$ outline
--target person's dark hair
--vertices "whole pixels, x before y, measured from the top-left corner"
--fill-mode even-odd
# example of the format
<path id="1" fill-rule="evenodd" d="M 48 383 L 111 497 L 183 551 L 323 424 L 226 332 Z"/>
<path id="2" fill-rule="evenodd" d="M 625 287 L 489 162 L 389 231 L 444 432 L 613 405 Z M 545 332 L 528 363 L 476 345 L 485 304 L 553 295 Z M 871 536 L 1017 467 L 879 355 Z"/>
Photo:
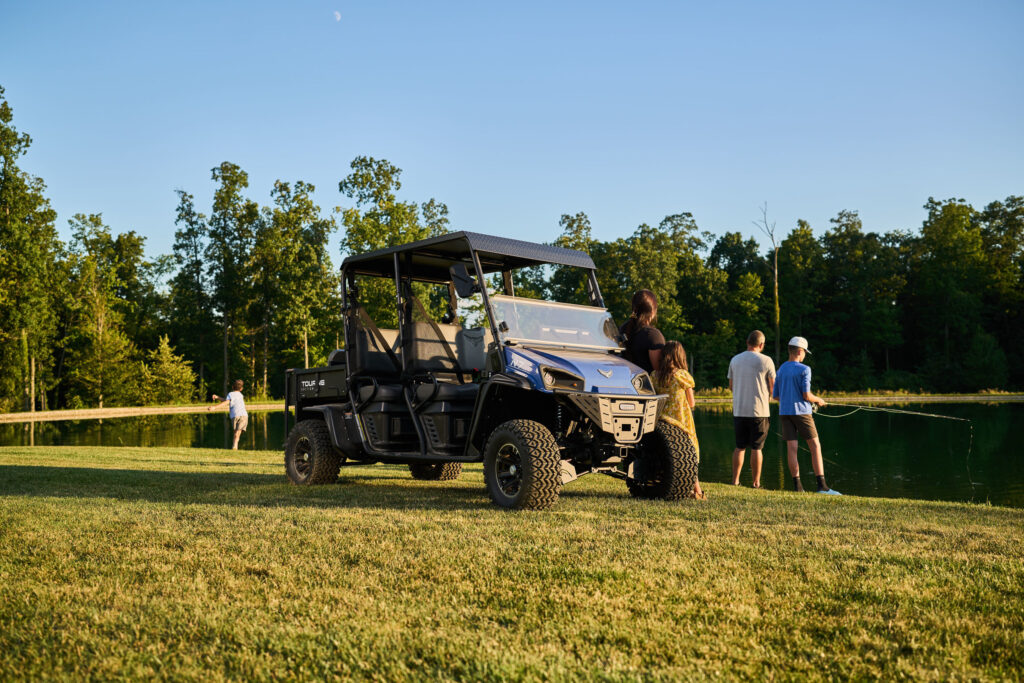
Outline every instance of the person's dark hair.
<path id="1" fill-rule="evenodd" d="M 755 347 L 765 342 L 765 335 L 759 330 L 753 330 L 748 336 L 746 342 L 748 347 Z"/>
<path id="2" fill-rule="evenodd" d="M 232 383 L 232 391 L 242 391 L 244 384 L 242 380 L 238 379 Z"/>
<path id="3" fill-rule="evenodd" d="M 795 346 L 790 345 L 789 347 L 788 345 L 788 353 L 791 355 L 795 355 L 798 351 L 803 350 L 801 347 Z"/>
<path id="4" fill-rule="evenodd" d="M 680 342 L 674 340 L 669 342 L 663 347 L 659 366 L 656 370 L 655 375 L 656 380 L 660 385 L 664 385 L 669 381 L 676 370 L 681 370 L 688 371 L 688 368 L 685 351 Z"/>
<path id="5" fill-rule="evenodd" d="M 653 326 L 657 319 L 658 302 L 655 294 L 651 290 L 641 289 L 634 294 L 631 301 L 632 312 L 623 329 L 624 336 L 628 339 L 640 328 L 646 326 Z"/>

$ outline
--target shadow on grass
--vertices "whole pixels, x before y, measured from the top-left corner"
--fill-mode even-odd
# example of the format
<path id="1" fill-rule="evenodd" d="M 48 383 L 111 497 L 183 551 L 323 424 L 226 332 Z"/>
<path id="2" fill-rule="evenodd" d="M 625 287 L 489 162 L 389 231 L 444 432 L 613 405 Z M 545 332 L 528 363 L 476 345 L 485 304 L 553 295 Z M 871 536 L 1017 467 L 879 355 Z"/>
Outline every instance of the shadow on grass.
<path id="1" fill-rule="evenodd" d="M 0 496 L 75 498 L 104 498 L 164 503 L 203 504 L 268 507 L 369 508 L 450 510 L 477 509 L 491 505 L 483 488 L 442 482 L 423 482 L 386 475 L 346 476 L 344 469 L 337 485 L 304 487 L 291 485 L 284 475 L 223 472 L 185 472 L 38 466 L 2 465 L 0 469 Z"/>

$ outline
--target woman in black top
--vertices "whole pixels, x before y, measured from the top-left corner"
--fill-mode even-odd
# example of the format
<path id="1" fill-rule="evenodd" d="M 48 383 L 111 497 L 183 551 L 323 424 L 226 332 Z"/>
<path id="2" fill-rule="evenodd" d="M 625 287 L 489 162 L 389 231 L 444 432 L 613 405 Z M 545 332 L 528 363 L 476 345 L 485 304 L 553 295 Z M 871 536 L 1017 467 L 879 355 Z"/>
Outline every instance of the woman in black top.
<path id="1" fill-rule="evenodd" d="M 632 314 L 620 330 L 626 341 L 626 350 L 631 361 L 648 372 L 652 372 L 659 365 L 662 349 L 666 343 L 663 334 L 653 326 L 657 319 L 657 299 L 652 291 L 644 289 L 636 292 L 632 298 Z"/>

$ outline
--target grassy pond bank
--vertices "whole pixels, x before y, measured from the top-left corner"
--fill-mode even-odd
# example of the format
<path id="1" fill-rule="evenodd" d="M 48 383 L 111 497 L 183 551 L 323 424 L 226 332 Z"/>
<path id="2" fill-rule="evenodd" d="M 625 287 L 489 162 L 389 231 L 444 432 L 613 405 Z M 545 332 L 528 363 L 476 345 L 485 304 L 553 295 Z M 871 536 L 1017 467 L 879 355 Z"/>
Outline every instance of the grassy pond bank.
<path id="1" fill-rule="evenodd" d="M 1024 510 L 980 505 L 759 491 L 710 483 L 710 501 L 673 503 L 633 501 L 620 481 L 591 475 L 566 487 L 555 510 L 514 514 L 491 506 L 477 465 L 455 482 L 418 482 L 399 466 L 352 467 L 331 487 L 297 488 L 285 482 L 279 451 L 230 451 L 186 448 L 0 447 L 0 679 L 148 677 L 222 678 L 501 679 L 860 678 L 1019 678 L 1024 670 Z"/>

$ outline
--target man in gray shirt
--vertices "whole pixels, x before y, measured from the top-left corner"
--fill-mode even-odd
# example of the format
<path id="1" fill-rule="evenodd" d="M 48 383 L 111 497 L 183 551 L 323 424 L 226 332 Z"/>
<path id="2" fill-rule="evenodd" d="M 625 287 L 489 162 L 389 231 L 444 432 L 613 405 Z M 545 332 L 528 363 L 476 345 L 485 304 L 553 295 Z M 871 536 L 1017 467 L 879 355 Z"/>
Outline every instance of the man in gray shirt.
<path id="1" fill-rule="evenodd" d="M 772 394 L 776 374 L 774 364 L 770 358 L 762 353 L 766 337 L 761 331 L 755 330 L 747 337 L 747 350 L 732 357 L 728 372 L 729 385 L 733 395 L 733 405 L 735 444 L 732 461 L 733 485 L 738 485 L 746 448 L 751 450 L 751 468 L 753 488 L 760 488 L 760 476 L 762 464 L 762 449 L 770 428 L 769 400 Z"/>

